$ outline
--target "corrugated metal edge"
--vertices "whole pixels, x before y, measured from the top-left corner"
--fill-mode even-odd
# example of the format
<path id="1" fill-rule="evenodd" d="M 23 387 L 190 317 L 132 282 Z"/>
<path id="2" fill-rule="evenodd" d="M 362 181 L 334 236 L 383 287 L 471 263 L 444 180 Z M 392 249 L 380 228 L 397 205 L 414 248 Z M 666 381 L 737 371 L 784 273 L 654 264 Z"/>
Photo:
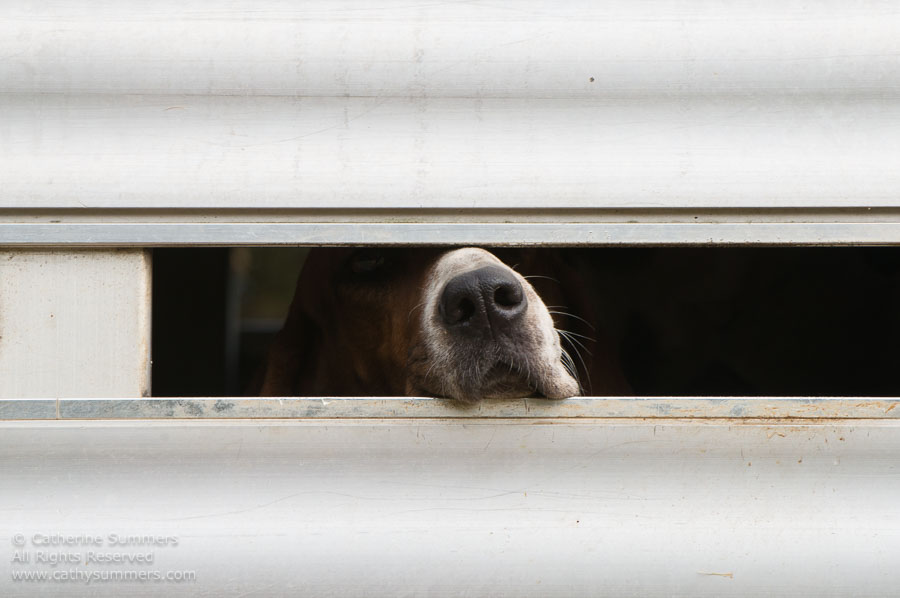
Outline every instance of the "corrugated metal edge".
<path id="1" fill-rule="evenodd" d="M 400 397 L 336 397 L 270 398 L 223 397 L 219 398 L 85 399 L 9 400 L 0 401 L 0 420 L 52 419 L 70 420 L 113 419 L 351 419 L 410 418 L 487 419 L 653 418 L 812 419 L 900 419 L 900 398 L 850 397 L 823 398 L 819 397 L 585 397 L 559 401 L 540 399 L 521 399 L 485 401 L 471 406 L 444 399 Z"/>
<path id="2" fill-rule="evenodd" d="M 138 304 L 138 321 L 143 323 L 144 329 L 141 336 L 141 360 L 143 365 L 140 375 L 140 392 L 142 397 L 150 397 L 152 392 L 152 350 L 153 278 L 153 266 L 152 251 L 147 249 L 142 252 L 142 263 L 143 275 L 140 281 Z"/>

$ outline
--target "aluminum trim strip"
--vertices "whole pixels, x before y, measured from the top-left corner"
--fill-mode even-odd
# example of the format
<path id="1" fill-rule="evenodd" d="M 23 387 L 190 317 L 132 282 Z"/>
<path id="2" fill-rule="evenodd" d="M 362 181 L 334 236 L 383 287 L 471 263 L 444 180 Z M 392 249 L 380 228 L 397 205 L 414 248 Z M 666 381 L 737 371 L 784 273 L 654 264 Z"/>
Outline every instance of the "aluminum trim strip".
<path id="1" fill-rule="evenodd" d="M 328 397 L 272 398 L 223 397 L 206 398 L 99 399 L 93 398 L 0 401 L 0 419 L 117 419 L 122 420 L 145 419 L 317 419 L 428 419 L 441 418 L 469 420 L 482 418 L 501 419 L 663 418 L 811 419 L 900 419 L 900 398 L 852 397 L 829 398 L 807 397 L 586 397 L 557 401 L 542 399 L 523 399 L 488 401 L 469 406 L 442 399 L 402 397 Z"/>
<path id="2" fill-rule="evenodd" d="M 42 247 L 47 246 L 96 247 L 116 246 L 163 247 L 169 246 L 352 245 L 541 245 L 560 246 L 749 244 L 772 245 L 884 245 L 900 243 L 900 222 L 776 222 L 660 223 L 656 222 L 604 223 L 565 222 L 527 223 L 396 223 L 382 222 L 282 223 L 239 222 L 225 223 L 147 222 L 129 223 L 77 223 L 41 224 L 0 222 L 0 246 Z"/>

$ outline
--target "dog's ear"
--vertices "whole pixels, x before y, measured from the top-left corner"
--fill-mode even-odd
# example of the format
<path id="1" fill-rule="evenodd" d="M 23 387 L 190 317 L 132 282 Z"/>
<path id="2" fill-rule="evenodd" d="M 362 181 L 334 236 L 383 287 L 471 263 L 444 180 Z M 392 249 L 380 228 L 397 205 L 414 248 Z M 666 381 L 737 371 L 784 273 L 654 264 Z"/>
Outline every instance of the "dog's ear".
<path id="1" fill-rule="evenodd" d="M 298 278 L 294 294 L 284 326 L 276 335 L 270 347 L 265 364 L 260 369 L 247 394 L 259 396 L 288 396 L 309 395 L 315 393 L 321 359 L 320 350 L 323 336 L 321 326 L 317 324 L 313 315 L 321 312 L 321 295 L 330 288 L 330 273 L 334 267 L 333 260 L 341 257 L 338 252 L 319 250 L 310 253 Z"/>
<path id="2" fill-rule="evenodd" d="M 259 375 L 252 394 L 260 396 L 296 396 L 301 393 L 301 387 L 308 385 L 310 375 L 314 375 L 313 371 L 318 334 L 314 323 L 299 311 L 296 298 L 282 330 L 278 332 L 269 350 L 266 362 Z"/>

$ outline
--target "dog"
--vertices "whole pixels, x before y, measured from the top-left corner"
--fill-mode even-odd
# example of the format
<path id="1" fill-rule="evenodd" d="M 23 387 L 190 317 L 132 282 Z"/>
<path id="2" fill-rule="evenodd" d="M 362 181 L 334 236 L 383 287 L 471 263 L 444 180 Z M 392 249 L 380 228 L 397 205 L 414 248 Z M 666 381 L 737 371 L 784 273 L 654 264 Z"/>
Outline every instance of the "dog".
<path id="1" fill-rule="evenodd" d="M 590 289 L 576 267 L 577 253 L 563 250 L 509 249 L 492 252 L 476 247 L 449 249 L 417 248 L 321 248 L 311 250 L 303 267 L 285 324 L 275 338 L 256 386 L 260 396 L 437 396 L 468 403 L 480 400 L 538 396 L 559 400 L 581 394 L 630 395 L 630 389 L 603 332 L 589 296 Z"/>

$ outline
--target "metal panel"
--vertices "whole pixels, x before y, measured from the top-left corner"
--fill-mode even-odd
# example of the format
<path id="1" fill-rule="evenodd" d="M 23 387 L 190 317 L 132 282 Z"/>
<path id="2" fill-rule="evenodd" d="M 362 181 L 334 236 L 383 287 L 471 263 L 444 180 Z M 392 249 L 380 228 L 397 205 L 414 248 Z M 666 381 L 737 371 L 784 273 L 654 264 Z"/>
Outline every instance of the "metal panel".
<path id="1" fill-rule="evenodd" d="M 150 335 L 150 261 L 147 251 L 132 250 L 77 251 L 0 251 L 0 398 L 49 398 L 87 396 L 104 397 L 139 397 L 149 395 Z M 18 402 L 19 407 L 29 411 L 46 409 L 44 403 Z"/>
<path id="2" fill-rule="evenodd" d="M 198 230 L 133 229 L 43 228 L 47 220 L 71 223 L 72 213 L 86 208 L 167 210 L 190 225 L 229 208 L 294 209 L 293 222 L 314 223 L 309 211 L 390 208 L 404 218 L 430 223 L 428 210 L 498 210 L 517 223 L 526 209 L 593 209 L 593 224 L 606 222 L 604 210 L 620 210 L 641 224 L 648 209 L 686 210 L 786 208 L 797 210 L 855 208 L 837 223 L 849 224 L 873 207 L 900 207 L 900 16 L 891 2 L 766 2 L 745 6 L 736 3 L 544 1 L 429 4 L 306 1 L 301 3 L 188 1 L 156 4 L 128 1 L 100 7 L 88 2 L 6 3 L 0 11 L 0 177 L 1 224 L 27 213 L 42 219 L 2 230 L 1 243 L 51 243 L 171 243 L 177 233 L 202 243 L 376 242 L 386 234 L 366 227 L 357 236 L 335 228 L 317 236 L 307 229 L 257 228 L 252 215 L 203 239 Z M 801 242 L 896 242 L 896 219 L 883 214 L 873 222 L 829 231 L 801 227 L 754 231 L 728 227 L 637 232 L 631 227 L 600 226 L 577 232 L 579 242 L 647 242 L 661 232 L 680 242 L 778 242 L 798 234 Z M 484 228 L 467 235 L 447 229 L 440 242 L 507 242 Z M 398 231 L 390 240 L 413 243 L 427 235 L 419 228 L 411 240 Z M 511 234 L 545 238 L 548 230 L 516 229 Z"/>
<path id="3" fill-rule="evenodd" d="M 363 208 L 618 208 L 798 207 L 899 206 L 900 104 L 896 97 L 750 96 L 692 97 L 688 99 L 616 99 L 320 98 L 168 96 L 37 96 L 0 95 L 0 109 L 7 124 L 3 140 L 4 185 L 0 207 L 31 208 Z"/>
<path id="4" fill-rule="evenodd" d="M 54 401 L 0 401 L 0 419 L 14 420 L 31 419 L 233 419 L 238 418 L 261 419 L 293 418 L 316 419 L 347 418 L 386 418 L 409 419 L 449 418 L 454 419 L 489 418 L 493 419 L 580 418 L 712 418 L 821 420 L 826 419 L 900 419 L 900 399 L 883 397 L 853 397 L 831 398 L 809 397 L 581 397 L 561 401 L 542 399 L 491 400 L 469 405 L 443 399 L 411 397 L 218 397 L 214 398 L 174 398 L 128 399 L 71 398 Z"/>
<path id="5" fill-rule="evenodd" d="M 4 554 L 0 590 L 4 596 L 247 596 L 367 596 L 377 595 L 484 596 L 896 596 L 896 556 L 900 551 L 900 439 L 896 421 L 811 424 L 602 420 L 474 420 L 351 420 L 247 422 L 7 422 L 0 426 L 0 544 Z M 14 582 L 11 575 L 54 573 L 58 576 L 117 571 L 189 573 L 190 582 Z M 150 554 L 152 564 L 84 564 L 88 552 L 107 554 Z M 55 565 L 35 562 L 38 550 L 82 559 Z M 139 536 L 127 547 L 111 545 L 112 536 Z M 11 562 L 17 551 L 29 553 L 31 562 Z M 93 535 L 102 537 L 98 546 L 76 544 Z"/>
<path id="6" fill-rule="evenodd" d="M 899 73 L 896 4 L 890 0 L 857 2 L 782 0 L 736 3 L 647 0 L 642 2 L 574 0 L 478 0 L 462 3 L 412 3 L 402 0 L 373 3 L 366 0 L 222 0 L 162 0 L 151 5 L 133 0 L 98 5 L 90 0 L 49 0 L 39 3 L 4 2 L 0 10 L 0 79 L 7 90 L 14 93 L 225 95 L 345 97 L 547 97 L 648 96 L 786 91 L 793 93 L 856 93 L 869 95 L 898 90 Z"/>

